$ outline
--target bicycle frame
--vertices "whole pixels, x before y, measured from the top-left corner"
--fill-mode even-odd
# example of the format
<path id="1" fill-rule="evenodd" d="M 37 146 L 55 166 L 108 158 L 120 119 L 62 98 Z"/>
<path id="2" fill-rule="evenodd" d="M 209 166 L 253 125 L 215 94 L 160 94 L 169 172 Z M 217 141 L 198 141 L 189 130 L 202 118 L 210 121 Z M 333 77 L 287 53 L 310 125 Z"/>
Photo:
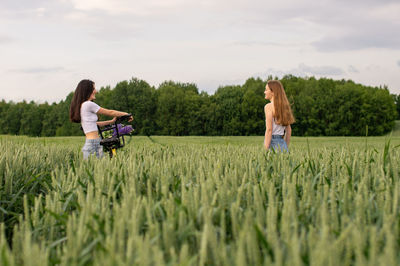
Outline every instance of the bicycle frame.
<path id="1" fill-rule="evenodd" d="M 101 138 L 100 145 L 102 145 L 104 150 L 109 153 L 110 158 L 116 156 L 116 150 L 125 146 L 125 143 L 124 134 L 121 134 L 119 129 L 118 124 L 124 121 L 127 121 L 131 116 L 131 114 L 123 116 L 119 117 L 118 116 L 114 124 L 109 125 L 102 127 L 102 128 L 98 126 L 98 131 Z M 107 131 L 112 131 L 113 133 L 111 137 L 106 137 L 102 134 Z"/>

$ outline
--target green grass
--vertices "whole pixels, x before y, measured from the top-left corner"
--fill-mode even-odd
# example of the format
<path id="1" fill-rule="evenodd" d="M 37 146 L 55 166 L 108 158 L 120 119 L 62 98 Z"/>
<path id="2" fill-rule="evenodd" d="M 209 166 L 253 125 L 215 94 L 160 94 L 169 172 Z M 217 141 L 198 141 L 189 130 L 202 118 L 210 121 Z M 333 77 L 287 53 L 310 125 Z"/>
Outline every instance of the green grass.
<path id="1" fill-rule="evenodd" d="M 128 147 L 135 147 L 135 145 L 155 144 L 166 145 L 222 145 L 245 146 L 258 146 L 262 148 L 264 136 L 220 136 L 216 137 L 204 136 L 187 136 L 183 137 L 161 136 L 150 136 L 150 138 L 143 136 L 133 136 Z M 363 145 L 364 147 L 367 141 L 368 146 L 377 147 L 375 148 L 382 147 L 387 140 L 391 139 L 392 144 L 400 144 L 400 137 L 393 134 L 381 137 L 370 136 L 366 137 L 297 137 L 295 136 L 291 138 L 291 148 L 295 149 L 302 148 L 308 144 L 312 149 L 329 148 L 327 147 L 337 148 L 345 146 L 356 146 Z M 18 136 L 0 135 L 0 140 L 9 140 L 15 143 L 35 143 L 43 145 L 66 145 L 71 148 L 80 149 L 85 141 L 84 137 L 34 137 Z M 129 142 L 129 137 L 125 139 Z"/>
<path id="2" fill-rule="evenodd" d="M 0 155 L 0 265 L 7 265 L 396 265 L 400 264 L 400 188 L 399 175 L 400 136 L 390 137 L 292 137 L 290 154 L 266 153 L 262 147 L 263 137 L 136 137 L 114 158 L 82 160 L 81 149 L 84 137 L 54 138 L 35 138 L 8 136 L 0 136 Z"/>

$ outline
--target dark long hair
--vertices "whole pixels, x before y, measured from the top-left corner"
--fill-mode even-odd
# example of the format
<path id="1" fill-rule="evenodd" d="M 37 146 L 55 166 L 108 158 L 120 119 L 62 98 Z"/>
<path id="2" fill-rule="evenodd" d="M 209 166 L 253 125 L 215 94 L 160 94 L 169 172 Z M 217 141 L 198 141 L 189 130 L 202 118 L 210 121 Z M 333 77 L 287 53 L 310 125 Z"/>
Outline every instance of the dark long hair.
<path id="1" fill-rule="evenodd" d="M 86 80 L 81 80 L 78 84 L 73 96 L 70 107 L 70 119 L 72 122 L 79 123 L 81 122 L 80 109 L 82 103 L 88 100 L 91 94 L 93 93 L 94 89 L 94 82 L 90 80 L 84 79 Z"/>

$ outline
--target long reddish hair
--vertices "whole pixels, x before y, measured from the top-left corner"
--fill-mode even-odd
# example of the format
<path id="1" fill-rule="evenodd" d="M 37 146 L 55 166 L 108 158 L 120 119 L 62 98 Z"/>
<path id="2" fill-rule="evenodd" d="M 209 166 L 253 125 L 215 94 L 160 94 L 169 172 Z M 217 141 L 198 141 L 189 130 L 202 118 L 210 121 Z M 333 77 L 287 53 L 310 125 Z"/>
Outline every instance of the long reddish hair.
<path id="1" fill-rule="evenodd" d="M 274 97 L 274 101 L 273 101 L 275 113 L 274 115 L 276 123 L 283 126 L 286 126 L 294 123 L 295 121 L 291 108 L 284 89 L 283 86 L 280 81 L 276 80 L 271 80 L 267 82 L 267 84 L 269 88 L 273 93 Z"/>

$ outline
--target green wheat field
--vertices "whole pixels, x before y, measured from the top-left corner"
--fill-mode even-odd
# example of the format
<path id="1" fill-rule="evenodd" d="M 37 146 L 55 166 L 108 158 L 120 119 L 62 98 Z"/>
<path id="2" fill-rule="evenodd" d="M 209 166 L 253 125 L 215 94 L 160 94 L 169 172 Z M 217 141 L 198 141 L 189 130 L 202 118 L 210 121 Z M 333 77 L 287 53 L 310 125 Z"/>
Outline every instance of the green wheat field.
<path id="1" fill-rule="evenodd" d="M 262 148 L 263 137 L 132 137 L 131 142 L 113 158 L 82 160 L 81 148 L 85 137 L 35 138 L 0 135 L 0 265 L 325 265 L 400 265 L 400 136 L 396 133 L 382 137 L 293 137 L 289 153 L 267 153 Z"/>

